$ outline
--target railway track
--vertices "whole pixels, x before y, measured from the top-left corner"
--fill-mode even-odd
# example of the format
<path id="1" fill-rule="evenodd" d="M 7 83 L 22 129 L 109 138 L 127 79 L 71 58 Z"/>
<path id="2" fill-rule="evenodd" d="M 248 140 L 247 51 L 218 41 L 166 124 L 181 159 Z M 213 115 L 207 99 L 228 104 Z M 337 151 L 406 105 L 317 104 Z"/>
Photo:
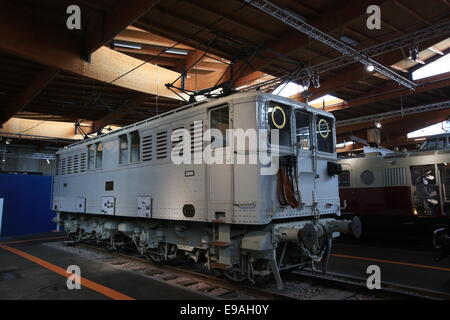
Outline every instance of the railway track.
<path id="1" fill-rule="evenodd" d="M 84 243 L 76 243 L 68 241 L 59 244 L 64 247 L 70 247 L 100 254 L 100 259 L 114 266 L 127 270 L 140 273 L 159 281 L 188 290 L 197 292 L 209 299 L 236 300 L 320 300 L 329 299 L 334 300 L 375 299 L 404 300 L 419 299 L 450 300 L 450 294 L 404 286 L 397 284 L 383 282 L 381 290 L 369 290 L 366 285 L 366 279 L 358 278 L 342 274 L 332 273 L 323 274 L 307 270 L 295 270 L 285 280 L 285 289 L 281 291 L 275 289 L 263 288 L 241 284 L 235 284 L 214 275 L 194 271 L 185 266 L 159 265 L 141 257 Z M 300 282 L 302 288 L 297 287 Z M 306 294 L 303 292 L 311 292 Z"/>
<path id="2" fill-rule="evenodd" d="M 87 244 L 66 242 L 65 245 L 105 254 L 118 259 L 107 261 L 112 265 L 118 266 L 136 272 L 140 272 L 158 281 L 162 281 L 181 288 L 197 292 L 208 298 L 230 300 L 295 300 L 295 298 L 288 295 L 250 286 L 232 283 L 214 276 L 174 266 L 155 264 L 148 260 L 140 257 Z M 134 262 L 132 267 L 128 268 L 126 266 L 130 261 Z"/>
<path id="3" fill-rule="evenodd" d="M 450 300 L 450 295 L 442 292 L 428 290 L 420 288 L 407 286 L 389 282 L 382 282 L 380 290 L 371 290 L 367 288 L 366 279 L 354 277 L 347 275 L 335 273 L 331 273 L 323 274 L 307 270 L 297 270 L 292 273 L 292 276 L 302 278 L 312 279 L 319 284 L 325 284 L 333 287 L 360 293 L 361 294 L 371 296 L 376 299 L 399 299 L 403 300 L 408 299 L 446 300 Z"/>

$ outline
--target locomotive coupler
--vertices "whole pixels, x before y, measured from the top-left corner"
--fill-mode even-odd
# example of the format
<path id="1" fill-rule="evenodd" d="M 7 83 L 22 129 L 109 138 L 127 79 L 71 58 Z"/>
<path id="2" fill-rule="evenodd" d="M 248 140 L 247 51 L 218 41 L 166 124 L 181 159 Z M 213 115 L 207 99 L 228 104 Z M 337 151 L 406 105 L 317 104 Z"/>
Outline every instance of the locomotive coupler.
<path id="1" fill-rule="evenodd" d="M 313 223 L 309 222 L 299 225 L 288 225 L 277 228 L 276 236 L 280 242 L 285 242 L 283 241 L 302 243 L 307 248 L 312 248 L 317 241 L 324 236 L 324 233 L 331 234 L 337 232 L 345 234 L 352 234 L 357 238 L 361 237 L 362 229 L 362 225 L 361 221 L 358 217 L 354 217 L 352 221 L 344 220 L 329 219 L 319 220 L 319 223 Z"/>

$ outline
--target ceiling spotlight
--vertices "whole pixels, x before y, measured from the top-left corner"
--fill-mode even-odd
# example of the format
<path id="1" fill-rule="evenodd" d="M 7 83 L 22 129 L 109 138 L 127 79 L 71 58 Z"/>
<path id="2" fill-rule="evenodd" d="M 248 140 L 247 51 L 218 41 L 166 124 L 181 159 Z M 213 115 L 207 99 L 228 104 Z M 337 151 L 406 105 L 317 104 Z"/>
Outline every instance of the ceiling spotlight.
<path id="1" fill-rule="evenodd" d="M 320 88 L 320 79 L 318 75 L 313 75 L 315 76 L 312 76 L 311 80 L 313 87 L 317 89 L 318 88 Z"/>
<path id="2" fill-rule="evenodd" d="M 50 162 L 48 158 L 47 160 L 46 158 L 47 164 L 50 164 Z"/>
<path id="3" fill-rule="evenodd" d="M 373 65 L 368 65 L 367 67 L 367 71 L 372 72 L 376 69 L 375 68 Z"/>
<path id="4" fill-rule="evenodd" d="M 376 128 L 380 129 L 382 126 L 381 122 L 380 121 L 376 121 L 375 124 Z"/>
<path id="5" fill-rule="evenodd" d="M 11 145 L 11 140 L 9 139 L 8 139 L 4 142 L 9 145 L 10 143 Z"/>
<path id="6" fill-rule="evenodd" d="M 306 88 L 305 89 L 304 91 L 308 91 L 309 88 L 311 84 L 311 79 L 309 78 L 307 78 L 303 80 L 302 83 L 302 87 Z"/>
<path id="7" fill-rule="evenodd" d="M 417 62 L 419 60 L 420 54 L 418 46 L 414 46 L 409 48 L 410 56 L 412 61 Z"/>

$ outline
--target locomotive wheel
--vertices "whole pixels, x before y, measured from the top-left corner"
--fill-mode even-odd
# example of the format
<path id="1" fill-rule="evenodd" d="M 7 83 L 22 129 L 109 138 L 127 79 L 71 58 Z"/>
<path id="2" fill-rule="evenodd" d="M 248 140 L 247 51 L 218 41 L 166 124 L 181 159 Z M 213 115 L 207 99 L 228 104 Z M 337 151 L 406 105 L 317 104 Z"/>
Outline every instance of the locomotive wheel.
<path id="1" fill-rule="evenodd" d="M 164 256 L 165 256 L 164 252 L 164 248 L 165 247 L 161 246 L 154 251 L 148 251 L 146 255 L 150 258 L 151 261 L 157 264 L 162 264 L 164 261 Z"/>
<path id="2" fill-rule="evenodd" d="M 235 270 L 232 271 L 226 270 L 221 272 L 224 277 L 231 281 L 236 283 L 240 283 L 246 280 L 248 278 L 240 272 L 239 272 Z"/>

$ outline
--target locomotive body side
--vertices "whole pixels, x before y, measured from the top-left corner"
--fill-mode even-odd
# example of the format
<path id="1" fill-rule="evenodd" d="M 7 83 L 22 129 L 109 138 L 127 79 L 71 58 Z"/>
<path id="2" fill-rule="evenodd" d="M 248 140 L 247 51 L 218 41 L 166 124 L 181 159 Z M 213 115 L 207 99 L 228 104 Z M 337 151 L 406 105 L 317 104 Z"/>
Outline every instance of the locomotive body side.
<path id="1" fill-rule="evenodd" d="M 54 178 L 53 208 L 58 214 L 58 222 L 78 240 L 92 240 L 107 242 L 114 248 L 131 242 L 143 255 L 159 261 L 174 258 L 179 250 L 196 261 L 204 257 L 209 267 L 223 270 L 228 277 L 251 279 L 273 272 L 280 286 L 279 270 L 322 259 L 334 234 L 350 231 L 351 223 L 333 219 L 340 214 L 337 176 L 329 174 L 330 163 L 336 162 L 334 120 L 330 114 L 291 100 L 262 93 L 239 94 L 193 106 L 187 106 L 173 112 L 132 125 L 84 142 L 80 142 L 58 152 L 58 170 Z M 226 164 L 204 164 L 201 153 L 208 142 L 204 133 L 210 128 L 223 132 L 227 129 L 256 130 L 273 130 L 274 113 L 278 110 L 284 123 L 280 132 L 279 159 L 294 159 L 295 164 L 289 169 L 297 175 L 298 188 L 294 188 L 300 204 L 296 207 L 280 204 L 277 198 L 277 174 L 265 175 L 260 173 L 279 160 L 269 152 L 273 146 L 268 144 L 256 147 L 246 143 L 240 144 L 228 138 L 213 147 L 213 154 L 225 154 Z M 186 129 L 191 133 L 190 140 L 194 149 L 192 156 L 193 163 L 174 165 L 171 155 L 173 149 L 183 139 L 173 139 L 172 133 L 180 129 Z M 259 155 L 269 153 L 270 163 L 236 164 L 238 155 Z M 309 250 L 303 250 L 294 244 L 306 240 Z M 118 238 L 124 236 L 128 239 L 119 243 Z M 298 132 L 297 124 L 301 125 L 302 132 Z"/>

